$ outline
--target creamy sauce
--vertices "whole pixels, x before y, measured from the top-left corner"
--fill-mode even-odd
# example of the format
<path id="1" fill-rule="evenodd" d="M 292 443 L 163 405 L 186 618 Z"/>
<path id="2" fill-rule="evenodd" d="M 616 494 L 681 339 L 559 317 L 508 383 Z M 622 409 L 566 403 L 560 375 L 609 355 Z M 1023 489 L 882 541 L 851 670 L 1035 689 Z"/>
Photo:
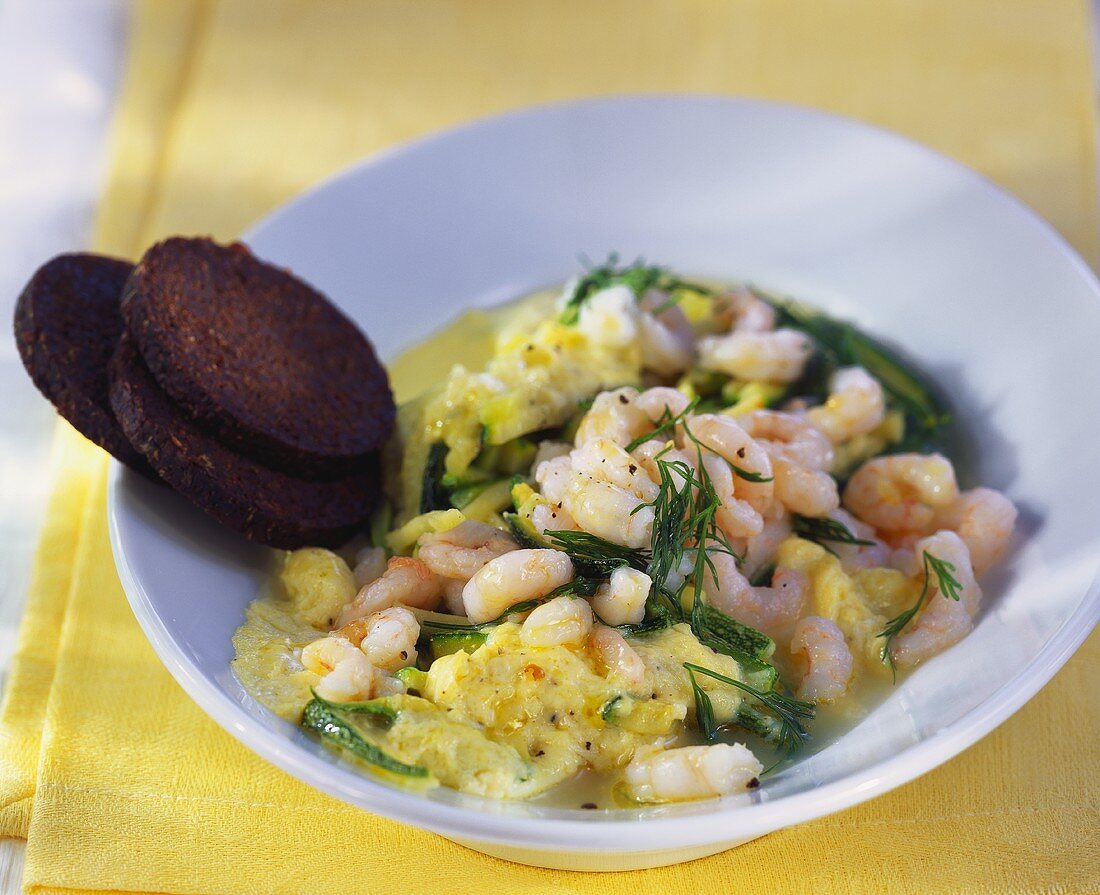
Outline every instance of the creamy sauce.
<path id="1" fill-rule="evenodd" d="M 496 308 L 485 310 L 477 309 L 464 312 L 456 319 L 424 340 L 400 353 L 387 367 L 396 402 L 400 405 L 417 397 L 445 380 L 454 365 L 460 364 L 473 371 L 482 369 L 491 358 L 497 333 L 514 318 L 526 312 L 540 313 L 549 308 L 559 293 L 558 289 L 538 292 Z"/>

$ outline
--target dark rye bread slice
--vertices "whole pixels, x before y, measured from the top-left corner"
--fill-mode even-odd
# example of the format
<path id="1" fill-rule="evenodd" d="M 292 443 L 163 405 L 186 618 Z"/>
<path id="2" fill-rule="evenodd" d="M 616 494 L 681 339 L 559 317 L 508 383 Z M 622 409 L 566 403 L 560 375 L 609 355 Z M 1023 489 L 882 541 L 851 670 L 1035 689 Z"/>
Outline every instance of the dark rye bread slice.
<path id="1" fill-rule="evenodd" d="M 131 337 L 124 333 L 111 365 L 111 406 L 125 434 L 167 484 L 219 522 L 250 539 L 276 548 L 293 549 L 303 546 L 337 546 L 363 527 L 376 505 L 379 494 L 377 463 L 373 458 L 364 470 L 341 479 L 321 482 L 303 480 L 269 468 L 226 447 L 189 418 L 164 394 L 143 364 Z"/>
<path id="2" fill-rule="evenodd" d="M 47 262 L 34 274 L 18 298 L 14 318 L 15 337 L 20 357 L 35 385 L 76 429 L 127 465 L 155 479 L 155 474 L 138 451 L 131 446 L 110 409 L 108 367 L 124 326 L 118 309 L 122 290 L 134 266 L 129 262 L 92 254 L 62 254 Z"/>
<path id="3" fill-rule="evenodd" d="M 286 271 L 257 259 L 243 244 L 223 246 L 205 238 L 176 238 L 157 244 L 145 253 L 128 281 L 122 301 L 122 314 L 145 362 L 160 387 L 207 430 L 245 454 L 292 475 L 308 478 L 334 477 L 366 467 L 386 441 L 394 424 L 395 408 L 386 373 L 369 342 L 352 321 L 316 290 Z"/>

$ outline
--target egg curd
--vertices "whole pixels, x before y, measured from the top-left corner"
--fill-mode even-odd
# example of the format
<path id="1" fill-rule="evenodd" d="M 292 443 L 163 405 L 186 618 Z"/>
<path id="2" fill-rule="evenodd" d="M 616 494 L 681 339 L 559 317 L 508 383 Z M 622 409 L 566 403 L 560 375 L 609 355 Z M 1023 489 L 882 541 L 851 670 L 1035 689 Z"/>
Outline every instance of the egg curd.
<path id="1" fill-rule="evenodd" d="M 395 361 L 390 370 L 401 406 L 397 433 L 387 450 L 386 501 L 367 532 L 338 552 L 312 547 L 283 555 L 270 593 L 251 604 L 234 640 L 234 672 L 248 692 L 277 715 L 303 726 L 361 768 L 408 787 L 442 786 L 493 799 L 544 799 L 588 809 L 736 795 L 856 722 L 893 679 L 966 637 L 983 597 L 975 577 L 1001 558 L 1010 543 L 1016 511 L 1005 497 L 985 487 L 962 491 L 943 447 L 950 416 L 929 386 L 878 342 L 804 304 L 746 289 L 688 282 L 655 265 L 619 265 L 614 258 L 566 285 L 497 311 L 471 313 Z"/>

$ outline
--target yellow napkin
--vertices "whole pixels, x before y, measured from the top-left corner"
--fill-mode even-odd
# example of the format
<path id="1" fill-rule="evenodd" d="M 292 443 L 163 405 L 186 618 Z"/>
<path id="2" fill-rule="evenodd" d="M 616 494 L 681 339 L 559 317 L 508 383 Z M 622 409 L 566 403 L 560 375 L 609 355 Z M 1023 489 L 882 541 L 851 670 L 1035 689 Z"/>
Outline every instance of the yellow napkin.
<path id="1" fill-rule="evenodd" d="M 853 114 L 926 140 L 995 177 L 1046 215 L 1091 261 L 1097 258 L 1094 133 L 1083 3 L 1001 2 L 687 3 L 411 3 L 375 1 L 360 4 L 152 2 L 138 5 L 109 190 L 100 221 L 99 248 L 134 255 L 153 238 L 172 232 L 210 232 L 228 238 L 269 207 L 351 160 L 401 139 L 486 112 L 548 99 L 630 89 L 695 89 L 783 98 Z M 28 890 L 220 893 L 370 891 L 468 892 L 479 885 L 503 892 L 878 892 L 1095 892 L 1100 890 L 1100 706 L 1094 694 L 1100 638 L 1096 633 L 1053 682 L 1012 720 L 954 761 L 885 797 L 690 865 L 621 875 L 581 875 L 525 868 L 475 854 L 434 836 L 369 816 L 310 790 L 256 758 L 204 717 L 160 666 L 129 613 L 115 573 L 105 529 L 103 454 L 63 428 L 59 435 L 57 485 L 49 507 L 18 652 L 0 714 L 0 833 L 23 836 L 32 799 L 25 882 Z"/>

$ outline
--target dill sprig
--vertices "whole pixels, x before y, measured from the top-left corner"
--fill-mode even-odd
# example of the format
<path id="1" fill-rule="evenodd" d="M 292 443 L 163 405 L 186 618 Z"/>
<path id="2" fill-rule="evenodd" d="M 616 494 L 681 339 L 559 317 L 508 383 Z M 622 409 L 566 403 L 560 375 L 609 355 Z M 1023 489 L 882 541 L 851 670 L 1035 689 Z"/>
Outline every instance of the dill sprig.
<path id="1" fill-rule="evenodd" d="M 656 463 L 658 471 L 658 494 L 650 504 L 654 511 L 649 565 L 647 570 L 656 592 L 665 591 L 669 574 L 679 568 L 684 552 L 685 540 L 692 535 L 688 523 L 695 499 L 696 478 L 688 464 L 681 460 L 667 461 L 658 456 Z M 637 512 L 647 505 L 641 505 L 633 511 Z M 674 604 L 679 608 L 679 600 L 673 600 Z"/>
<path id="2" fill-rule="evenodd" d="M 744 682 L 726 676 L 694 663 L 683 663 L 691 677 L 698 707 L 699 693 L 708 704 L 709 696 L 697 686 L 693 676 L 697 672 L 734 687 L 755 698 L 780 724 L 778 744 L 789 758 L 802 747 L 810 736 L 801 721 L 815 718 L 816 711 L 813 705 L 786 695 L 775 690 L 762 691 Z M 713 710 L 710 715 L 713 726 Z"/>
<path id="3" fill-rule="evenodd" d="M 715 723 L 713 705 L 709 696 L 699 683 L 690 665 L 685 665 L 694 696 L 696 719 L 699 728 L 708 742 L 713 742 L 718 738 L 719 729 Z"/>
<path id="4" fill-rule="evenodd" d="M 885 639 L 880 653 L 882 661 L 887 664 L 896 680 L 896 667 L 890 650 L 894 640 L 915 616 L 923 605 L 928 595 L 931 576 L 936 575 L 939 592 L 947 599 L 961 600 L 961 583 L 952 574 L 957 569 L 953 564 L 937 557 L 925 550 L 923 554 L 923 569 L 924 579 L 921 591 L 914 605 L 897 616 L 889 620 L 884 628 L 876 636 Z"/>
<path id="5" fill-rule="evenodd" d="M 705 295 L 711 294 L 712 290 L 704 286 L 684 280 L 670 273 L 665 267 L 645 264 L 641 258 L 623 268 L 618 266 L 619 256 L 612 252 L 604 264 L 592 267 L 577 281 L 559 318 L 560 323 L 573 326 L 578 321 L 581 308 L 590 296 L 613 285 L 626 285 L 638 300 L 653 288 L 670 293 L 669 298 L 652 313 L 657 314 L 666 310 L 678 301 L 677 292 L 689 289 Z"/>
<path id="6" fill-rule="evenodd" d="M 734 474 L 743 480 L 753 483 L 766 483 L 774 480 L 774 476 L 766 476 L 744 469 L 731 461 L 727 460 Z M 702 468 L 702 449 L 706 449 L 712 453 L 720 456 L 720 452 L 700 439 L 692 433 L 686 419 L 682 424 L 682 428 L 686 436 L 696 447 L 699 458 L 700 467 Z"/>
<path id="7" fill-rule="evenodd" d="M 795 514 L 792 521 L 792 531 L 804 539 L 817 543 L 830 553 L 836 556 L 836 551 L 825 542 L 832 542 L 853 545 L 871 546 L 874 542 L 870 540 L 858 538 L 842 523 L 836 520 L 828 518 L 810 518 Z"/>
<path id="8" fill-rule="evenodd" d="M 571 530 L 546 530 L 544 536 L 552 546 L 565 552 L 570 558 L 582 577 L 605 578 L 618 568 L 628 566 L 644 571 L 648 568 L 648 559 L 644 551 L 619 545 L 588 532 Z"/>
<path id="9" fill-rule="evenodd" d="M 625 446 L 625 450 L 630 453 L 649 441 L 660 438 L 668 439 L 674 436 L 676 427 L 682 424 L 695 410 L 699 403 L 700 398 L 695 398 L 679 414 L 672 414 L 667 404 L 653 430 L 638 436 Z"/>

